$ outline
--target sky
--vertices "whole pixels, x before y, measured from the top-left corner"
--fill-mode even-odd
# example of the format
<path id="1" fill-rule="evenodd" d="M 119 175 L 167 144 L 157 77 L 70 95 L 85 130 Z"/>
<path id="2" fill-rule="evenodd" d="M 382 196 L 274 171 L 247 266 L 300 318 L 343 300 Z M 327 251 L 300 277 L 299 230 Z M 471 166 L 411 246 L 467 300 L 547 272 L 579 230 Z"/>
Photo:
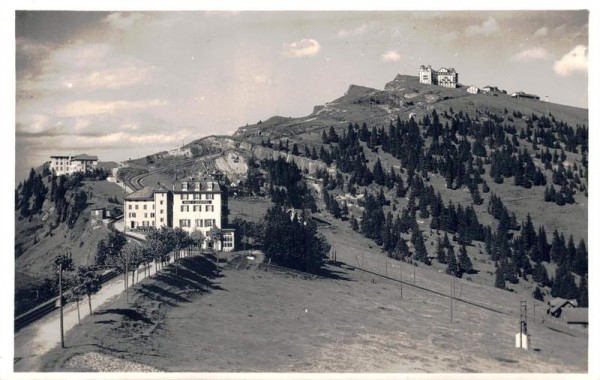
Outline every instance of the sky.
<path id="1" fill-rule="evenodd" d="M 218 11 L 154 12 L 26 11 L 16 12 L 15 26 L 16 84 L 16 182 L 21 181 L 32 167 L 42 164 L 53 154 L 94 154 L 104 161 L 118 161 L 176 148 L 195 139 L 212 134 L 230 134 L 241 126 L 277 115 L 298 117 L 310 114 L 314 106 L 340 97 L 351 83 L 381 89 L 398 74 L 417 75 L 419 64 L 431 64 L 434 68 L 453 67 L 459 72 L 459 82 L 469 85 L 495 85 L 510 92 L 521 90 L 536 94 L 552 102 L 588 108 L 588 11 L 535 11 L 421 12 L 393 11 L 300 12 L 288 11 Z"/>

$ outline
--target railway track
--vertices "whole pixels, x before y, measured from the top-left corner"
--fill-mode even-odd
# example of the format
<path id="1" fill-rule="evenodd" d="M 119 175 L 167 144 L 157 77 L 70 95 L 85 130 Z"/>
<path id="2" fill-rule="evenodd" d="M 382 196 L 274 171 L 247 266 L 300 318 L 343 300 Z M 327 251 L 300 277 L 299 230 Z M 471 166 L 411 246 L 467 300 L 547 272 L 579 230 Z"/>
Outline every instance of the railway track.
<path id="1" fill-rule="evenodd" d="M 197 164 L 202 163 L 205 169 L 208 170 L 208 166 L 206 165 L 205 161 L 215 158 L 223 154 L 220 152 L 211 154 L 181 163 L 171 164 L 148 172 L 135 175 L 129 179 L 123 179 L 126 185 L 134 190 L 138 190 L 144 187 L 143 180 L 148 177 L 152 175 L 169 171 L 175 169 L 186 168 Z"/>
<path id="2" fill-rule="evenodd" d="M 34 322 L 49 314 L 53 311 L 59 308 L 59 297 L 57 296 L 50 299 L 20 315 L 15 317 L 14 322 L 14 331 L 16 332 Z M 107 269 L 101 275 L 101 283 L 104 284 L 114 278 L 120 273 L 115 269 Z M 112 221 L 108 225 L 109 230 L 121 234 L 114 226 L 115 222 L 123 218 L 122 216 Z M 139 243 L 143 242 L 143 239 L 133 236 L 127 235 L 128 238 L 138 242 Z M 67 291 L 62 298 L 68 297 L 69 292 Z M 65 302 L 66 305 L 69 302 Z"/>
<path id="3" fill-rule="evenodd" d="M 60 307 L 59 304 L 59 297 L 57 296 L 18 316 L 14 320 L 14 331 L 16 332 L 34 322 L 49 314 Z M 118 275 L 118 271 L 114 269 L 105 270 L 101 275 L 101 283 L 104 284 Z M 67 298 L 70 292 L 65 292 L 62 298 Z M 67 304 L 67 301 L 63 306 Z"/>

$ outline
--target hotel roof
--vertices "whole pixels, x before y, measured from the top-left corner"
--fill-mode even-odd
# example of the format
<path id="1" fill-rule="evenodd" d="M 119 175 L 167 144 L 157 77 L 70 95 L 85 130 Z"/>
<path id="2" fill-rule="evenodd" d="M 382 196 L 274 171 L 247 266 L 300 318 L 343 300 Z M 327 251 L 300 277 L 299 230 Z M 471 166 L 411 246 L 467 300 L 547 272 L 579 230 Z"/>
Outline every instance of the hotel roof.
<path id="1" fill-rule="evenodd" d="M 141 189 L 127 195 L 124 199 L 127 200 L 152 200 L 155 190 L 155 188 L 147 186 Z"/>
<path id="2" fill-rule="evenodd" d="M 90 160 L 97 161 L 99 157 L 95 156 L 91 156 L 86 154 L 81 154 L 72 157 L 72 160 Z"/>

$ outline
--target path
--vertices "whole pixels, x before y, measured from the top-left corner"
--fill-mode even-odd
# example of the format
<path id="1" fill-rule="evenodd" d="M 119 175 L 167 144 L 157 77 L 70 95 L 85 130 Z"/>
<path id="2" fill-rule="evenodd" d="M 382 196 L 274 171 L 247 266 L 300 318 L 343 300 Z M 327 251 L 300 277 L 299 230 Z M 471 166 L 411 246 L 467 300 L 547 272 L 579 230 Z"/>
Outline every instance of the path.
<path id="1" fill-rule="evenodd" d="M 60 343 L 60 310 L 57 309 L 44 317 L 15 333 L 14 340 L 14 372 L 32 372 L 39 371 L 39 358 Z M 121 275 L 104 284 L 101 290 L 92 297 L 92 311 L 96 311 L 106 303 L 112 301 L 124 291 L 124 280 Z M 69 303 L 64 308 L 64 330 L 65 334 L 75 326 L 78 322 L 76 303 Z M 80 314 L 82 319 L 90 314 L 87 299 L 80 303 Z M 123 220 L 115 223 L 115 228 L 122 232 L 124 225 Z M 144 269 L 139 269 L 138 282 L 144 279 L 146 275 Z M 132 232 L 126 234 L 138 238 L 144 239 L 144 235 Z M 154 273 L 155 264 L 151 263 L 149 273 Z M 68 339 L 64 344 L 69 345 Z M 170 263 L 173 260 L 171 256 Z"/>

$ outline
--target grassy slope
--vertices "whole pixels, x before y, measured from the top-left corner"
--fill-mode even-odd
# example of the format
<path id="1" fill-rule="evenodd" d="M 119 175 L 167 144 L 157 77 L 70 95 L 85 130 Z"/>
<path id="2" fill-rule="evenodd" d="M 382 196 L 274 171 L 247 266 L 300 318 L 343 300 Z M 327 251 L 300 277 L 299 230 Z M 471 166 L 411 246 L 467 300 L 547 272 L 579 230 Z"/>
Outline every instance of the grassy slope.
<path id="1" fill-rule="evenodd" d="M 587 334 L 547 321 L 543 324 L 529 322 L 534 350 L 525 351 L 514 349 L 514 335 L 518 329 L 518 315 L 504 315 L 457 303 L 453 305 L 453 324 L 449 320 L 449 299 L 404 286 L 402 299 L 399 284 L 343 267 L 330 266 L 331 277 L 309 277 L 290 271 L 247 265 L 242 258 L 216 276 L 211 263 L 200 258 L 186 259 L 177 276 L 172 271 L 136 285 L 132 305 L 126 305 L 122 297 L 104 307 L 103 311 L 87 318 L 67 335 L 67 350 L 54 349 L 45 358 L 45 370 L 58 371 L 68 367 L 68 358 L 81 352 L 99 351 L 168 371 L 210 371 L 405 372 L 585 372 L 587 364 Z M 328 232 L 334 240 L 339 259 L 351 261 L 355 255 L 365 251 L 365 266 L 377 267 L 381 256 L 368 249 L 368 242 L 340 226 Z M 510 293 L 466 283 L 461 292 L 464 298 L 491 303 L 505 312 L 517 310 L 520 298 Z M 430 269 L 418 268 L 417 285 L 447 290 L 448 277 Z M 89 370 L 84 366 L 73 370 Z"/>

